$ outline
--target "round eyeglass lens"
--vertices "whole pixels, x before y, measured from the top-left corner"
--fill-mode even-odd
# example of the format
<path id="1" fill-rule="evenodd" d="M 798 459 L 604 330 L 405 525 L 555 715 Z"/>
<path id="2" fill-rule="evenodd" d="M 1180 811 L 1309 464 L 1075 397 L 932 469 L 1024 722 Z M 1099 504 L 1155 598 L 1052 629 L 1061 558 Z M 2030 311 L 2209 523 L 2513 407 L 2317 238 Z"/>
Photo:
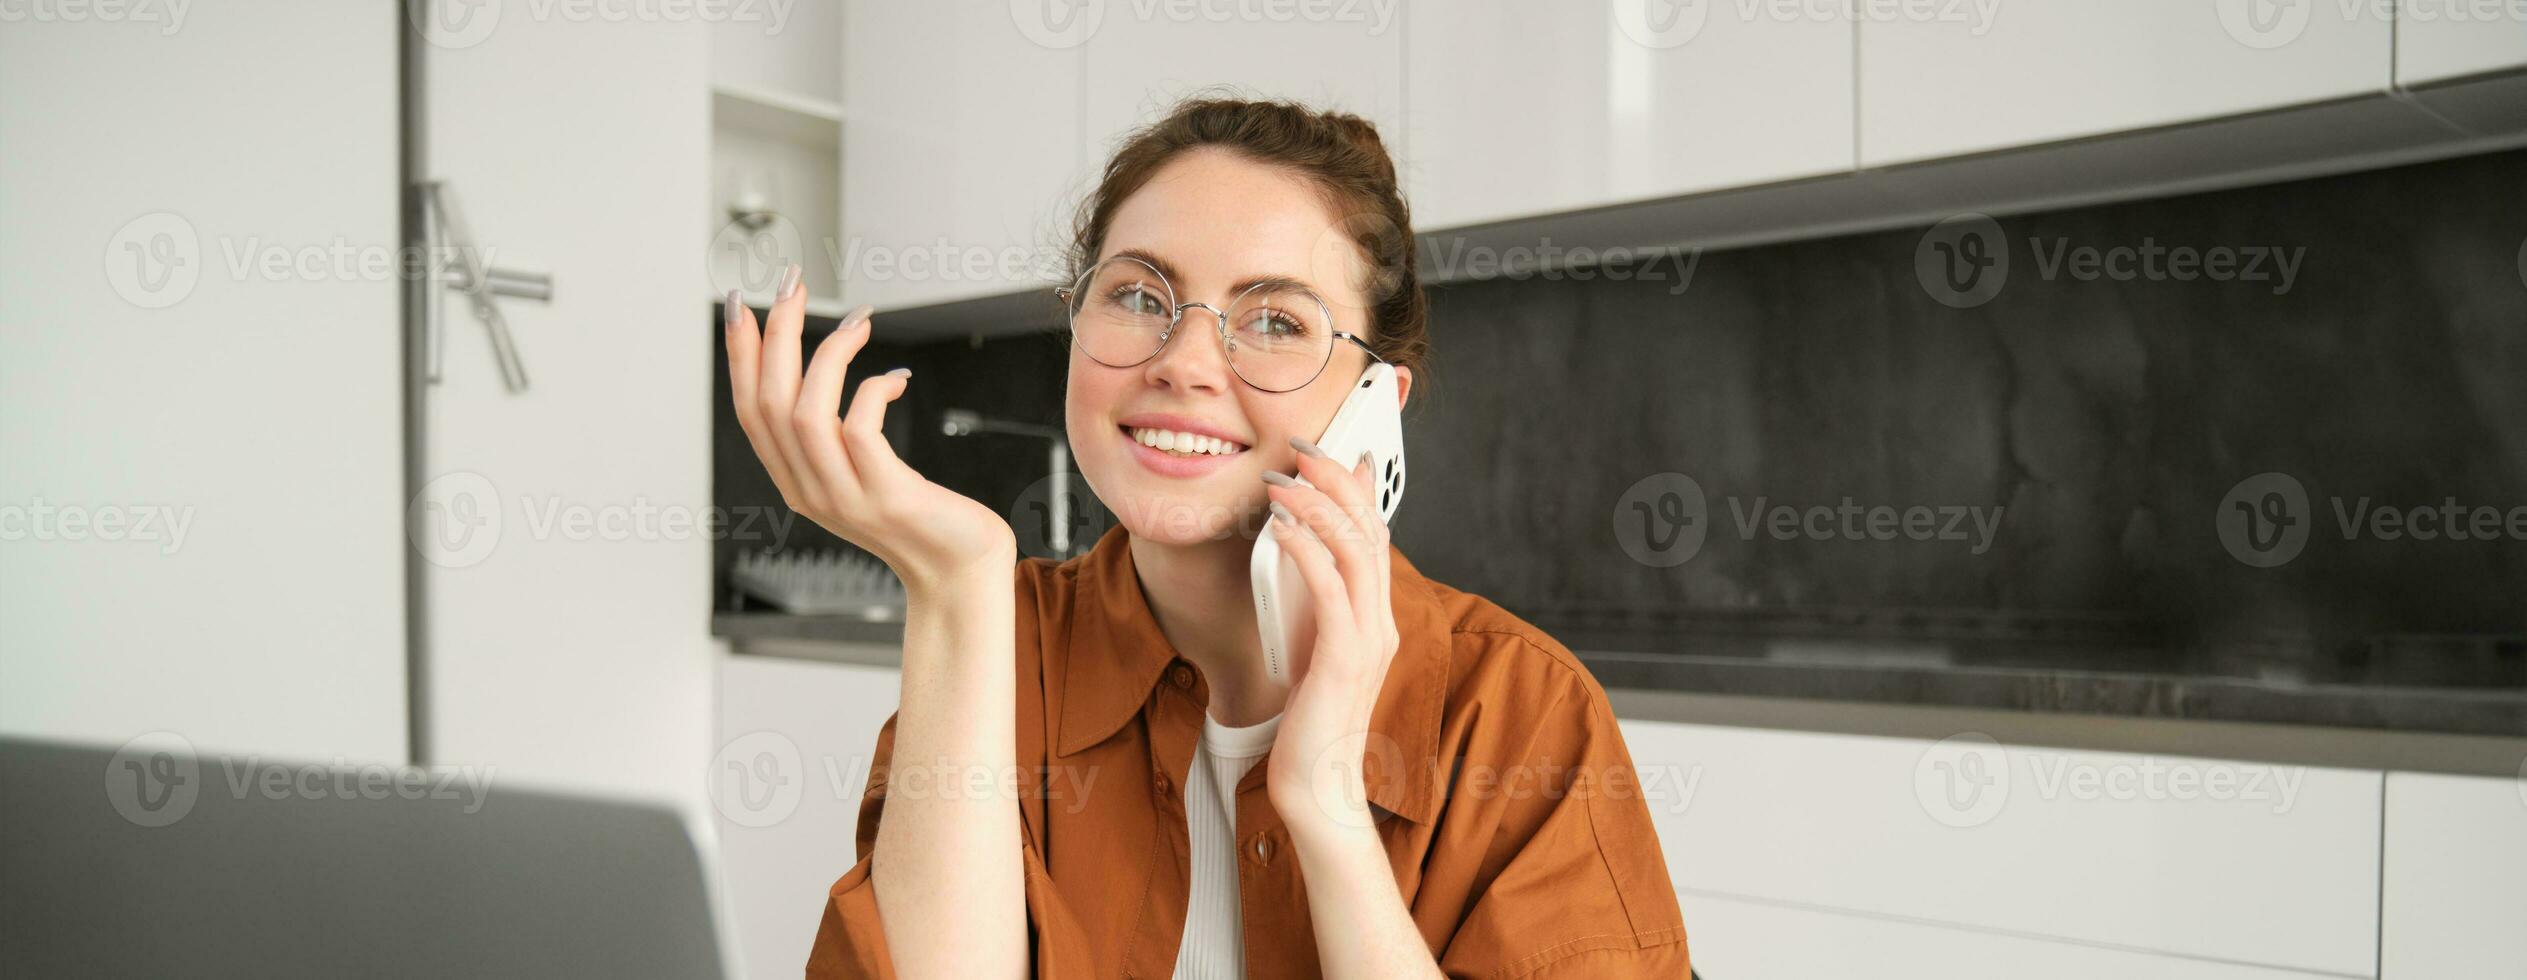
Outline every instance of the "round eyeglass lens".
<path id="1" fill-rule="evenodd" d="M 1080 276 L 1069 299 L 1069 320 L 1076 344 L 1092 359 L 1112 367 L 1129 367 L 1146 360 L 1165 342 L 1174 319 L 1175 300 L 1169 284 L 1154 268 L 1134 258 L 1114 257 L 1099 264 Z"/>

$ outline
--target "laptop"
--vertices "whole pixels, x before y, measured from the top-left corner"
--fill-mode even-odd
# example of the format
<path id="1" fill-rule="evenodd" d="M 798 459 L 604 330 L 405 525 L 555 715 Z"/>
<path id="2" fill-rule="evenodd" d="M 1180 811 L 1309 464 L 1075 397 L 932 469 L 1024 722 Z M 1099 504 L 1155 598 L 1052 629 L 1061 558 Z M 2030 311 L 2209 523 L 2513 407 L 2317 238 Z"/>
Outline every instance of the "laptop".
<path id="1" fill-rule="evenodd" d="M 112 747 L 0 738 L 0 976 L 721 977 L 733 946 L 722 941 L 702 854 L 684 818 L 667 804 L 587 797 L 515 786 L 478 774 L 194 754 L 177 738 Z"/>

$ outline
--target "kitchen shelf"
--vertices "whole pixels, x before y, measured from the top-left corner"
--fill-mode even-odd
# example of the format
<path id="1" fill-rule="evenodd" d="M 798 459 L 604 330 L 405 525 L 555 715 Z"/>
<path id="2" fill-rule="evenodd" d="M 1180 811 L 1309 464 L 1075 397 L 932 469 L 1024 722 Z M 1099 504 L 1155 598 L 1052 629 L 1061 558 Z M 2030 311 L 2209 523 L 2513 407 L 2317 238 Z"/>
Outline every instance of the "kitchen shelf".
<path id="1" fill-rule="evenodd" d="M 844 112 L 840 104 L 763 88 L 722 83 L 712 85 L 714 118 L 727 125 L 796 144 L 828 150 L 838 150 Z"/>

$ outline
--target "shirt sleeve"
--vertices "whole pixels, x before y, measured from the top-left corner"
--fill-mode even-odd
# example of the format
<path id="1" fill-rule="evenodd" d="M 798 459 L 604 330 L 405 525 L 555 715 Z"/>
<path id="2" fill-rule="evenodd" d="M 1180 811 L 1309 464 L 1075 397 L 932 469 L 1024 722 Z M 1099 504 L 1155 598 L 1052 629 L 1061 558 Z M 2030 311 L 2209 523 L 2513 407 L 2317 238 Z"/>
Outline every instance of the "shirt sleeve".
<path id="1" fill-rule="evenodd" d="M 1489 785 L 1466 783 L 1462 772 L 1456 794 L 1492 792 L 1501 800 L 1497 832 L 1512 853 L 1472 905 L 1438 958 L 1447 977 L 1495 980 L 1674 978 L 1691 976 L 1684 924 L 1639 779 L 1607 700 L 1591 679 L 1579 672 L 1571 677 L 1525 744 Z"/>

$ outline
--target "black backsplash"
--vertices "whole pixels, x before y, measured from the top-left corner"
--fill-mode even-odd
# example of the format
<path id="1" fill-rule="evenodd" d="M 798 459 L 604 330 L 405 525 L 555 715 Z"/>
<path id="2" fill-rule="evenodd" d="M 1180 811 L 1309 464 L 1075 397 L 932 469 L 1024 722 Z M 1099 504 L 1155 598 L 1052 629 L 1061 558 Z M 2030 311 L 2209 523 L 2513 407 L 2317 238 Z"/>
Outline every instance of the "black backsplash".
<path id="1" fill-rule="evenodd" d="M 1406 419 L 1412 490 L 1396 519 L 1397 542 L 1425 572 L 1548 625 L 1574 647 L 1789 635 L 2084 643 L 2139 662 L 2237 658 L 2322 679 L 2368 680 L 2398 657 L 2397 677 L 2449 663 L 2527 677 L 2527 540 L 2346 539 L 2334 506 L 2494 508 L 2513 530 L 2527 527 L 2527 151 L 2508 152 L 2360 174 L 1999 219 L 2008 271 L 1989 302 L 1957 309 L 1935 297 L 1943 254 L 1916 229 L 1658 259 L 1648 266 L 1459 283 L 1431 288 L 1433 356 Z M 1059 425 L 1064 348 L 1054 335 L 871 347 L 866 370 L 909 364 L 917 380 L 888 427 L 909 461 L 928 476 L 1005 511 L 1042 475 L 1034 445 L 941 437 L 938 416 L 946 407 Z M 2000 508 L 1987 548 L 1965 540 L 1747 534 L 1740 515 L 1757 506 L 1838 507 L 1847 497 L 1859 507 Z M 2306 490 L 2304 550 L 2276 567 L 2252 567 L 2225 546 L 2214 521 L 2242 479 L 2285 472 Z M 2081 249 L 2237 249 L 2229 278 L 2075 276 Z M 728 411 L 722 382 L 716 481 L 722 506 L 779 505 Z M 1672 533 L 1674 477 L 1684 473 L 1703 494 L 1701 547 L 1679 564 L 1631 553 Z M 790 546 L 834 543 L 801 520 Z"/>

